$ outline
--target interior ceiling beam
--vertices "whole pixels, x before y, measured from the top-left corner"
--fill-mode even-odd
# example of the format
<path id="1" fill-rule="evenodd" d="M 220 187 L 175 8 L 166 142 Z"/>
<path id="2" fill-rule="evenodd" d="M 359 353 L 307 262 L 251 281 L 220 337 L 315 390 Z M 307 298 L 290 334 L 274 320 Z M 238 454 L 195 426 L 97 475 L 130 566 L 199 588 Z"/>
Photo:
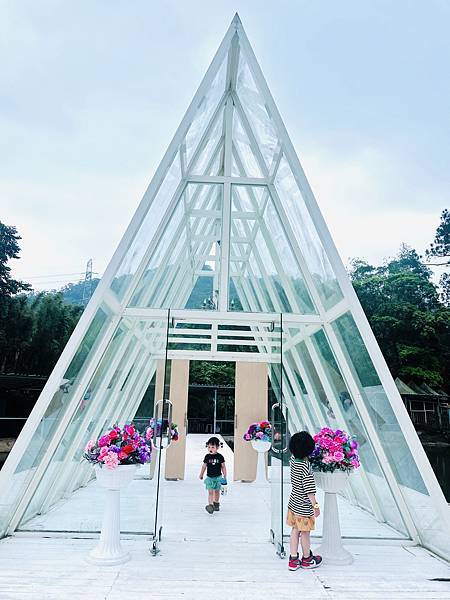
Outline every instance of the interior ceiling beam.
<path id="1" fill-rule="evenodd" d="M 231 323 L 242 326 L 251 323 L 264 323 L 279 322 L 280 318 L 280 313 L 250 313 L 238 311 L 234 312 L 227 312 L 203 310 L 177 309 L 171 309 L 170 313 L 170 317 L 181 321 L 204 323 L 216 322 Z M 154 320 L 167 317 L 167 309 L 140 308 L 136 307 L 129 307 L 124 309 L 123 314 L 126 317 L 132 317 L 142 319 L 150 319 Z M 319 315 L 287 314 L 283 314 L 283 323 L 287 325 L 290 324 L 294 325 L 299 323 L 310 324 L 320 324 L 321 322 Z"/>

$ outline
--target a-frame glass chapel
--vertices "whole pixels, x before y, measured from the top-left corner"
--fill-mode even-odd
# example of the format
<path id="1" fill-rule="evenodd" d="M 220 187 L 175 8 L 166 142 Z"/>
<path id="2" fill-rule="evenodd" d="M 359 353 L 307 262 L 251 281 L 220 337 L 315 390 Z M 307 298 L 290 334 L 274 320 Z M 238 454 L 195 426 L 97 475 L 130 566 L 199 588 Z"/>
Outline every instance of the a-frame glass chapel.
<path id="1" fill-rule="evenodd" d="M 86 443 L 112 424 L 133 419 L 159 367 L 176 359 L 263 362 L 277 403 L 272 414 L 284 436 L 304 428 L 313 433 L 323 426 L 340 427 L 359 438 L 362 467 L 351 477 L 346 494 L 348 501 L 370 513 L 375 521 L 388 524 L 403 539 L 415 541 L 450 559 L 450 511 L 344 268 L 241 23 L 236 14 L 105 273 L 58 362 L 0 474 L 0 537 L 13 533 L 72 494 L 92 479 L 92 467 L 80 460 Z M 283 474 L 273 479 L 272 530 L 275 542 L 280 545 L 285 534 L 278 485 L 283 486 Z M 278 462 L 283 473 L 283 460 L 273 455 L 272 474 Z"/>

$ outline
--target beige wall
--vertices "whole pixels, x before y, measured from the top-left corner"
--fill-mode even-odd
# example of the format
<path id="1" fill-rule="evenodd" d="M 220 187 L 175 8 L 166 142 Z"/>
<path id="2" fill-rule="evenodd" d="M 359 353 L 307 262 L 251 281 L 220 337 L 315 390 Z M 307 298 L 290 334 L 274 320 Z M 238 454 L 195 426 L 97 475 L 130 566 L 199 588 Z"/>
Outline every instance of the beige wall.
<path id="1" fill-rule="evenodd" d="M 185 472 L 186 432 L 188 397 L 189 375 L 189 360 L 171 360 L 171 370 L 170 393 L 169 398 L 173 405 L 172 421 L 178 425 L 178 430 L 180 434 L 178 441 L 171 443 L 167 450 L 165 479 L 184 479 Z"/>
<path id="2" fill-rule="evenodd" d="M 250 442 L 243 441 L 243 436 L 249 425 L 253 422 L 267 419 L 268 413 L 268 375 L 266 363 L 236 362 L 235 392 L 235 415 L 234 460 L 234 480 L 253 481 L 256 476 L 257 454 L 253 449 Z"/>

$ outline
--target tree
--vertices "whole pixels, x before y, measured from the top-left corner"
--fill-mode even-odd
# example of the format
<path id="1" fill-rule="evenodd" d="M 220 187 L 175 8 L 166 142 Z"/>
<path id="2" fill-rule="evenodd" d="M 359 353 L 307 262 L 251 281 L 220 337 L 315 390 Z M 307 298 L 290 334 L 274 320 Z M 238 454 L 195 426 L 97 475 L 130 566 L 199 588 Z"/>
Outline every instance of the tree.
<path id="1" fill-rule="evenodd" d="M 441 221 L 436 231 L 434 241 L 430 244 L 430 248 L 426 250 L 426 255 L 429 260 L 436 257 L 436 258 L 443 259 L 435 263 L 428 263 L 435 266 L 444 267 L 450 265 L 450 211 L 446 209 L 441 213 Z M 440 276 L 441 296 L 442 301 L 448 306 L 450 306 L 450 273 L 445 272 Z"/>
<path id="2" fill-rule="evenodd" d="M 16 228 L 12 226 L 7 226 L 0 221 L 0 300 L 22 291 L 30 289 L 30 285 L 26 283 L 16 280 L 11 277 L 11 269 L 7 264 L 10 259 L 15 259 L 19 258 L 20 248 L 18 242 L 21 238 L 18 234 Z"/>
<path id="3" fill-rule="evenodd" d="M 426 382 L 432 387 L 448 386 L 450 379 L 449 367 L 450 361 L 450 310 L 440 302 L 437 286 L 431 281 L 431 270 L 421 262 L 421 258 L 415 250 L 403 245 L 398 255 L 381 266 L 373 267 L 359 259 L 353 261 L 351 275 L 354 287 L 390 369 L 393 375 L 420 383 Z"/>
<path id="4" fill-rule="evenodd" d="M 21 360 L 18 364 L 19 372 L 43 375 L 50 374 L 66 344 L 82 312 L 82 307 L 78 306 L 65 304 L 61 293 L 47 293 L 43 292 L 32 298 L 30 307 L 33 318 L 33 326 L 26 350 L 22 354 Z"/>
<path id="5" fill-rule="evenodd" d="M 219 386 L 228 385 L 234 385 L 235 370 L 235 366 L 234 362 L 225 362 L 191 361 L 190 366 L 190 383 L 194 384 Z"/>
<path id="6" fill-rule="evenodd" d="M 23 354 L 28 348 L 33 329 L 33 316 L 29 301 L 25 294 L 15 296 L 5 299 L 0 317 L 0 372 L 20 372 L 19 366 Z"/>
<path id="7" fill-rule="evenodd" d="M 46 292 L 23 294 L 18 292 L 31 290 L 31 285 L 12 279 L 10 267 L 6 264 L 9 260 L 19 258 L 20 247 L 18 243 L 20 239 L 16 228 L 7 226 L 0 222 L 0 372 L 12 372 L 30 374 L 48 375 L 52 370 L 71 334 L 83 310 L 81 306 L 67 303 L 62 292 Z M 70 287 L 64 291 L 69 297 L 72 293 L 75 297 L 83 285 Z"/>
<path id="8" fill-rule="evenodd" d="M 83 294 L 85 285 L 86 285 L 84 281 L 81 281 L 77 283 L 71 283 L 67 284 L 59 290 L 62 293 L 64 301 L 67 304 L 83 305 Z M 93 278 L 90 284 L 90 296 L 92 295 L 101 279 Z"/>
<path id="9" fill-rule="evenodd" d="M 450 264 L 450 211 L 446 208 L 441 214 L 441 221 L 436 231 L 434 242 L 430 243 L 430 248 L 426 252 L 427 258 L 440 257 L 445 260 L 443 260 L 435 266 L 444 266 Z"/>

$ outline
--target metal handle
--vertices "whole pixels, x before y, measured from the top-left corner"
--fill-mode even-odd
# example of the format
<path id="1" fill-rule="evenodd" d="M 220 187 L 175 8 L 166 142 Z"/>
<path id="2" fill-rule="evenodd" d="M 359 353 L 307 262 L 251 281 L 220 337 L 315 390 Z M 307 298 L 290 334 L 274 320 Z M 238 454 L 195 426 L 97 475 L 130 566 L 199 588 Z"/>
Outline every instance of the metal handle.
<path id="1" fill-rule="evenodd" d="M 288 414 L 289 410 L 287 406 L 285 408 L 285 416 L 284 414 L 285 421 L 285 425 L 286 429 L 285 434 L 285 439 L 287 442 L 288 438 Z M 288 445 L 282 449 L 283 454 L 284 452 L 285 454 L 288 450 Z"/>
<path id="2" fill-rule="evenodd" d="M 271 427 L 272 435 L 271 446 L 271 450 L 277 454 L 286 453 L 288 449 L 288 446 L 279 449 L 274 446 L 275 421 L 274 418 L 275 408 L 279 408 L 281 410 L 281 403 L 274 403 L 271 408 Z M 287 414 L 286 415 L 286 434 L 287 432 Z M 288 411 L 287 406 L 285 409 L 287 413 Z M 287 440 L 287 435 L 285 437 Z"/>
<path id="3" fill-rule="evenodd" d="M 167 446 L 169 446 L 171 442 L 171 426 L 172 422 L 173 404 L 170 400 L 165 400 L 165 401 L 168 405 L 168 416 L 167 421 L 168 419 L 167 436 Z"/>
<path id="4" fill-rule="evenodd" d="M 171 427 L 173 407 L 173 403 L 167 399 L 163 399 L 156 402 L 154 408 L 155 434 L 156 430 L 158 421 L 158 406 L 162 404 L 161 417 L 161 422 L 160 435 L 157 437 L 161 440 L 159 444 L 155 443 L 157 439 L 156 435 L 154 435 L 154 445 L 156 448 L 163 449 L 167 448 L 171 442 L 171 433 L 170 435 Z M 167 426 L 166 434 L 164 436 L 164 406 L 166 403 L 168 405 Z M 165 446 L 163 444 L 163 440 L 165 436 L 167 442 Z"/>
<path id="5" fill-rule="evenodd" d="M 277 454 L 281 453 L 281 450 L 275 448 L 274 443 L 274 435 L 275 431 L 274 420 L 274 416 L 275 408 L 277 407 L 281 408 L 281 407 L 280 403 L 274 403 L 271 408 L 271 450 Z"/>

